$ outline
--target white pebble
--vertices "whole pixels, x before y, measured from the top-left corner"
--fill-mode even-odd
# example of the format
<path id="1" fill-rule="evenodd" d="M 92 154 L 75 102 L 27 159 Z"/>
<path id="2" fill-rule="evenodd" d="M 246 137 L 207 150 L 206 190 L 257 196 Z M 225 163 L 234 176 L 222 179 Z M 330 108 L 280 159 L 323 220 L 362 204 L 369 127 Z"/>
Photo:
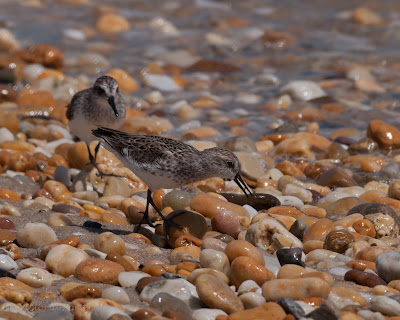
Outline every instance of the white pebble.
<path id="1" fill-rule="evenodd" d="M 121 286 L 124 287 L 131 287 L 135 288 L 136 287 L 139 280 L 144 277 L 149 277 L 150 275 L 146 273 L 139 271 L 130 271 L 128 272 L 121 272 L 118 276 L 118 280 Z"/>
<path id="2" fill-rule="evenodd" d="M 91 248 L 86 248 L 88 249 L 84 249 L 84 250 L 88 255 L 92 257 L 97 258 L 105 259 L 107 255 L 107 254 L 98 250 Z"/>
<path id="3" fill-rule="evenodd" d="M 285 196 L 292 196 L 296 197 L 305 203 L 309 203 L 312 202 L 312 194 L 310 191 L 291 183 L 287 183 L 282 190 L 282 195 Z"/>
<path id="4" fill-rule="evenodd" d="M 260 288 L 260 286 L 253 280 L 244 280 L 240 285 L 237 291 L 238 294 L 245 292 L 248 292 L 256 288 Z"/>
<path id="5" fill-rule="evenodd" d="M 384 315 L 391 316 L 400 316 L 400 302 L 399 304 L 396 300 L 383 296 L 377 296 L 371 300 L 370 307 L 372 311 L 377 311 L 384 314 Z"/>
<path id="6" fill-rule="evenodd" d="M 157 89 L 163 91 L 172 92 L 181 90 L 181 88 L 171 77 L 164 75 L 149 74 L 145 74 L 143 78 L 143 79 L 147 86 L 149 86 Z"/>
<path id="7" fill-rule="evenodd" d="M 154 296 L 161 292 L 166 292 L 190 304 L 189 306 L 193 309 L 197 309 L 202 304 L 198 296 L 197 291 L 195 286 L 186 280 L 182 279 L 176 279 L 172 280 L 161 280 L 154 283 L 149 284 L 145 286 L 140 295 L 140 298 L 142 301 L 150 303 Z"/>
<path id="8" fill-rule="evenodd" d="M 39 268 L 35 267 L 31 267 L 20 271 L 17 276 L 17 280 L 18 280 L 32 287 L 36 288 L 47 287 L 51 286 L 53 282 L 53 278 L 51 273 L 50 273 L 46 270 Z"/>
<path id="9" fill-rule="evenodd" d="M 37 248 L 41 246 L 58 240 L 54 230 L 47 225 L 43 223 L 28 223 L 23 226 L 17 232 L 17 240 L 19 244 L 23 247 L 28 248 Z"/>
<path id="10" fill-rule="evenodd" d="M 90 314 L 90 320 L 107 320 L 112 316 L 117 314 L 126 316 L 128 320 L 129 318 L 128 314 L 127 314 L 118 308 L 116 307 L 104 305 L 103 306 L 99 306 L 94 308 L 92 312 Z"/>
<path id="11" fill-rule="evenodd" d="M 341 277 L 345 275 L 350 269 L 348 268 L 335 267 L 330 269 L 329 268 L 329 273 L 336 276 L 341 276 Z"/>
<path id="12" fill-rule="evenodd" d="M 149 24 L 151 28 L 157 31 L 161 31 L 164 34 L 168 36 L 178 36 L 179 32 L 177 28 L 169 21 L 161 17 L 156 17 L 151 20 Z"/>
<path id="13" fill-rule="evenodd" d="M 304 205 L 303 201 L 296 197 L 290 196 L 277 196 L 277 197 L 281 204 L 281 206 L 293 206 L 297 208 L 299 208 L 303 206 Z"/>
<path id="14" fill-rule="evenodd" d="M 247 205 L 243 205 L 243 206 L 249 214 L 250 216 L 250 218 L 252 218 L 256 215 L 258 214 L 257 210 L 255 210 L 252 206 L 245 204 Z"/>
<path id="15" fill-rule="evenodd" d="M 63 31 L 63 35 L 67 38 L 69 38 L 73 40 L 82 41 L 86 40 L 86 38 L 85 34 L 81 30 L 75 29 L 67 29 Z"/>
<path id="16" fill-rule="evenodd" d="M 219 315 L 226 315 L 227 317 L 227 313 L 219 309 L 215 309 L 201 308 L 202 309 L 198 309 L 193 312 L 192 317 L 193 320 L 215 320 L 215 318 Z"/>
<path id="17" fill-rule="evenodd" d="M 46 267 L 51 271 L 57 274 L 67 277 L 73 274 L 77 265 L 83 261 L 89 259 L 89 255 L 85 251 L 65 244 L 61 244 L 56 246 L 50 250 L 45 259 Z"/>
<path id="18" fill-rule="evenodd" d="M 18 269 L 18 265 L 17 264 L 9 255 L 5 254 L 0 254 L 0 268 L 7 270 Z"/>
<path id="19" fill-rule="evenodd" d="M 316 82 L 303 80 L 299 80 L 295 81 L 291 81 L 286 85 L 282 88 L 281 93 L 289 93 L 292 97 L 300 100 L 307 101 L 326 96 L 326 93 L 322 89 Z"/>
<path id="20" fill-rule="evenodd" d="M 130 301 L 129 297 L 124 289 L 120 287 L 115 286 L 104 289 L 102 292 L 102 298 L 109 299 L 121 304 L 125 304 L 130 302 Z"/>
<path id="21" fill-rule="evenodd" d="M 266 301 L 266 299 L 261 295 L 254 292 L 248 292 L 243 294 L 239 297 L 243 304 L 245 308 L 245 309 L 249 309 L 257 307 L 265 303 Z"/>
<path id="22" fill-rule="evenodd" d="M 13 141 L 15 140 L 14 136 L 7 128 L 3 127 L 1 128 L 0 129 L 0 143 L 7 141 Z"/>

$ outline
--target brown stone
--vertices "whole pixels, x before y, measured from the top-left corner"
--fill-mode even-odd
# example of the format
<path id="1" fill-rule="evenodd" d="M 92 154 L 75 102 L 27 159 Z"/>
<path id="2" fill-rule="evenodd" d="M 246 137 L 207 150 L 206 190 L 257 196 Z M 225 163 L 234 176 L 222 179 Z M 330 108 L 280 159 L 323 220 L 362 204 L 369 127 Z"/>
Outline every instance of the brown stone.
<path id="1" fill-rule="evenodd" d="M 372 271 L 376 272 L 376 267 L 375 263 L 370 261 L 364 260 L 352 260 L 346 263 L 346 265 L 347 267 L 358 270 L 363 271 L 368 268 L 369 269 L 374 270 Z"/>
<path id="2" fill-rule="evenodd" d="M 140 279 L 139 280 L 137 284 L 136 289 L 140 294 L 146 285 L 159 281 L 164 279 L 162 278 L 157 276 L 153 276 L 147 277 L 147 276 Z"/>
<path id="3" fill-rule="evenodd" d="M 292 47 L 296 44 L 296 38 L 292 35 L 286 32 L 271 30 L 266 30 L 261 38 L 261 40 L 263 44 L 266 48 L 271 49 L 279 50 L 286 49 Z"/>
<path id="4" fill-rule="evenodd" d="M 188 71 L 193 72 L 211 72 L 228 73 L 235 72 L 239 70 L 240 69 L 236 66 L 228 63 L 218 61 L 202 59 L 202 60 L 196 62 L 187 69 Z"/>
<path id="5" fill-rule="evenodd" d="M 1 228 L 0 233 L 0 246 L 6 246 L 13 242 L 16 238 L 16 234 L 17 233 L 6 230 L 2 230 Z"/>
<path id="6" fill-rule="evenodd" d="M 366 203 L 366 201 L 357 197 L 347 197 L 337 200 L 330 204 L 326 210 L 327 212 L 327 218 L 331 219 L 332 220 L 336 220 L 345 217 L 352 208 L 360 204 L 362 204 Z"/>
<path id="7" fill-rule="evenodd" d="M 99 288 L 92 286 L 83 285 L 79 285 L 62 294 L 67 301 L 72 301 L 78 298 L 99 298 L 102 296 L 102 292 Z"/>
<path id="8" fill-rule="evenodd" d="M 118 33 L 126 31 L 130 29 L 130 23 L 123 17 L 122 16 L 111 13 L 106 13 L 99 18 L 96 24 L 96 28 L 101 32 L 105 34 L 111 34 Z"/>
<path id="9" fill-rule="evenodd" d="M 121 265 L 125 270 L 126 272 L 131 271 L 136 271 L 136 268 L 118 253 L 114 252 L 110 252 L 112 253 L 107 254 L 106 259 L 117 263 Z"/>
<path id="10" fill-rule="evenodd" d="M 243 281 L 247 280 L 251 280 L 255 281 L 259 286 L 263 285 L 267 281 L 275 278 L 274 274 L 262 265 L 250 258 L 245 256 L 238 256 L 231 264 L 231 284 L 238 288 Z"/>
<path id="11" fill-rule="evenodd" d="M 130 315 L 133 320 L 149 320 L 156 316 L 156 313 L 148 309 L 139 309 Z"/>
<path id="12" fill-rule="evenodd" d="M 206 274 L 202 274 L 197 278 L 196 283 L 196 287 L 199 297 L 209 308 L 213 308 L 222 310 L 229 314 L 240 311 L 244 309 L 243 303 L 231 288 L 227 284 L 215 277 L 211 275 Z"/>
<path id="13" fill-rule="evenodd" d="M 345 230 L 333 230 L 326 236 L 324 244 L 324 249 L 340 253 L 344 253 L 347 249 L 350 243 L 354 242 L 354 237 L 349 231 Z"/>
<path id="14" fill-rule="evenodd" d="M 374 238 L 376 235 L 376 231 L 372 222 L 366 219 L 362 219 L 355 222 L 354 222 L 352 226 L 355 230 L 357 232 L 361 235 L 370 236 L 368 237 Z"/>
<path id="15" fill-rule="evenodd" d="M 357 253 L 355 257 L 356 260 L 365 260 L 373 262 L 375 262 L 378 256 L 384 252 L 396 250 L 396 248 L 390 247 L 368 247 L 363 249 L 358 252 Z"/>
<path id="16" fill-rule="evenodd" d="M 367 131 L 367 136 L 378 142 L 381 146 L 388 147 L 392 147 L 396 148 L 400 147 L 400 131 L 394 127 L 383 121 L 379 120 L 372 120 L 369 124 Z"/>
<path id="17" fill-rule="evenodd" d="M 334 227 L 334 225 L 332 221 L 328 219 L 321 219 L 317 221 L 312 225 L 312 226 L 308 228 L 304 234 L 303 238 L 303 242 L 306 242 L 312 240 L 317 240 L 324 241 L 329 232 L 333 231 Z"/>
<path id="18" fill-rule="evenodd" d="M 46 67 L 59 70 L 62 70 L 64 65 L 64 57 L 60 51 L 54 47 L 46 44 L 41 44 L 37 45 L 32 45 L 27 48 L 23 50 L 18 51 L 17 54 L 22 60 L 28 63 L 37 63 L 41 64 Z"/>
<path id="19" fill-rule="evenodd" d="M 323 186 L 334 187 L 345 187 L 358 186 L 357 182 L 342 169 L 340 168 L 332 168 L 330 169 L 329 169 L 323 173 L 321 175 L 317 181 L 318 184 Z"/>
<path id="20" fill-rule="evenodd" d="M 235 240 L 230 242 L 227 246 L 225 250 L 225 254 L 226 254 L 231 264 L 237 257 L 242 256 L 246 256 L 250 258 L 260 265 L 262 265 L 263 266 L 265 262 L 264 257 L 261 251 L 257 249 L 257 248 L 247 241 L 241 240 Z"/>
<path id="21" fill-rule="evenodd" d="M 280 320 L 282 320 L 286 317 L 286 313 L 281 306 L 276 303 L 272 302 L 267 302 L 258 307 L 242 311 L 236 312 L 228 316 L 228 320 L 235 320 L 252 319 L 256 320 L 257 319 Z"/>
<path id="22" fill-rule="evenodd" d="M 75 270 L 74 274 L 76 278 L 82 281 L 88 282 L 103 283 L 117 285 L 118 283 L 118 274 L 126 270 L 119 264 L 111 261 L 96 258 L 83 261 L 79 263 Z"/>
<path id="23" fill-rule="evenodd" d="M 378 276 L 371 273 L 365 272 L 359 270 L 353 269 L 354 270 L 347 271 L 345 275 L 344 276 L 344 280 L 347 281 L 352 281 L 360 285 L 367 286 L 372 288 L 378 285 L 387 285 L 387 283 L 382 279 Z"/>

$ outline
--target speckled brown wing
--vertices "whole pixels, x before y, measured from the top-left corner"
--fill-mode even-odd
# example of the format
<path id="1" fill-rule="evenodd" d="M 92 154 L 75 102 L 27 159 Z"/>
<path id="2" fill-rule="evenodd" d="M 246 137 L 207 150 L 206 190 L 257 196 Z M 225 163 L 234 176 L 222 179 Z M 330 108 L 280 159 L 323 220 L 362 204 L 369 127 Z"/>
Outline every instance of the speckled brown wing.
<path id="1" fill-rule="evenodd" d="M 191 146 L 179 141 L 163 137 L 142 135 L 133 135 L 123 132 L 107 128 L 101 127 L 93 131 L 93 135 L 101 139 L 121 155 L 132 161 L 136 162 L 143 166 L 149 165 L 153 165 L 161 160 L 165 161 L 168 158 L 173 158 L 176 162 L 180 158 L 179 155 L 190 152 L 197 155 L 199 151 Z"/>

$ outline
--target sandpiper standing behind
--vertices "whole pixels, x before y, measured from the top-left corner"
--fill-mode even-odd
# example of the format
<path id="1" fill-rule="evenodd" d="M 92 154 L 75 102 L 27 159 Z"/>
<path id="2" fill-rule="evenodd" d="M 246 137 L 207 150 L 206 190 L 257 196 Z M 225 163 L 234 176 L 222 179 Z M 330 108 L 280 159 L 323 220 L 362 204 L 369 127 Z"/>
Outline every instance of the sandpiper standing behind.
<path id="1" fill-rule="evenodd" d="M 88 150 L 90 162 L 96 167 L 101 175 L 106 175 L 98 169 L 96 162 L 96 158 L 100 143 L 96 147 L 94 157 L 91 153 L 89 147 L 90 141 L 94 138 L 91 131 L 101 126 L 106 126 L 115 129 L 120 128 L 124 121 L 126 113 L 125 103 L 119 91 L 119 87 L 117 81 L 113 78 L 109 76 L 100 76 L 95 82 L 92 88 L 85 89 L 76 93 L 67 107 L 66 117 L 69 121 L 68 124 L 71 132 L 86 143 Z"/>
<path id="2" fill-rule="evenodd" d="M 104 147 L 116 155 L 126 167 L 127 167 L 134 173 L 149 187 L 147 195 L 147 203 L 143 218 L 137 228 L 145 221 L 151 226 L 148 216 L 149 203 L 151 204 L 163 220 L 165 224 L 169 223 L 156 206 L 151 196 L 152 190 L 164 188 L 175 188 L 204 179 L 214 177 L 219 177 L 234 180 L 240 188 L 246 195 L 250 195 L 251 191 L 239 174 L 240 168 L 238 158 L 231 151 L 221 148 L 212 148 L 200 151 L 189 145 L 180 141 L 158 136 L 134 135 L 107 128 L 101 127 L 92 131 L 94 136 L 98 137 L 103 142 Z"/>

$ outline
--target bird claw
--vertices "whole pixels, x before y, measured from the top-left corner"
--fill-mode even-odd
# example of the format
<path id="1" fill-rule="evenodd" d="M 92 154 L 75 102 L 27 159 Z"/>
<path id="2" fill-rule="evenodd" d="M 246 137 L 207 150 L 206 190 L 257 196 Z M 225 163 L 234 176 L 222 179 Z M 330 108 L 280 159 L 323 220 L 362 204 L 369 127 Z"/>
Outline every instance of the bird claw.
<path id="1" fill-rule="evenodd" d="M 140 229 L 141 225 L 145 223 L 151 227 L 154 228 L 157 226 L 153 224 L 150 220 L 148 216 L 149 215 L 145 213 L 147 212 L 138 212 L 143 214 L 143 218 L 140 220 L 139 224 L 135 227 L 134 231 L 136 232 Z"/>

